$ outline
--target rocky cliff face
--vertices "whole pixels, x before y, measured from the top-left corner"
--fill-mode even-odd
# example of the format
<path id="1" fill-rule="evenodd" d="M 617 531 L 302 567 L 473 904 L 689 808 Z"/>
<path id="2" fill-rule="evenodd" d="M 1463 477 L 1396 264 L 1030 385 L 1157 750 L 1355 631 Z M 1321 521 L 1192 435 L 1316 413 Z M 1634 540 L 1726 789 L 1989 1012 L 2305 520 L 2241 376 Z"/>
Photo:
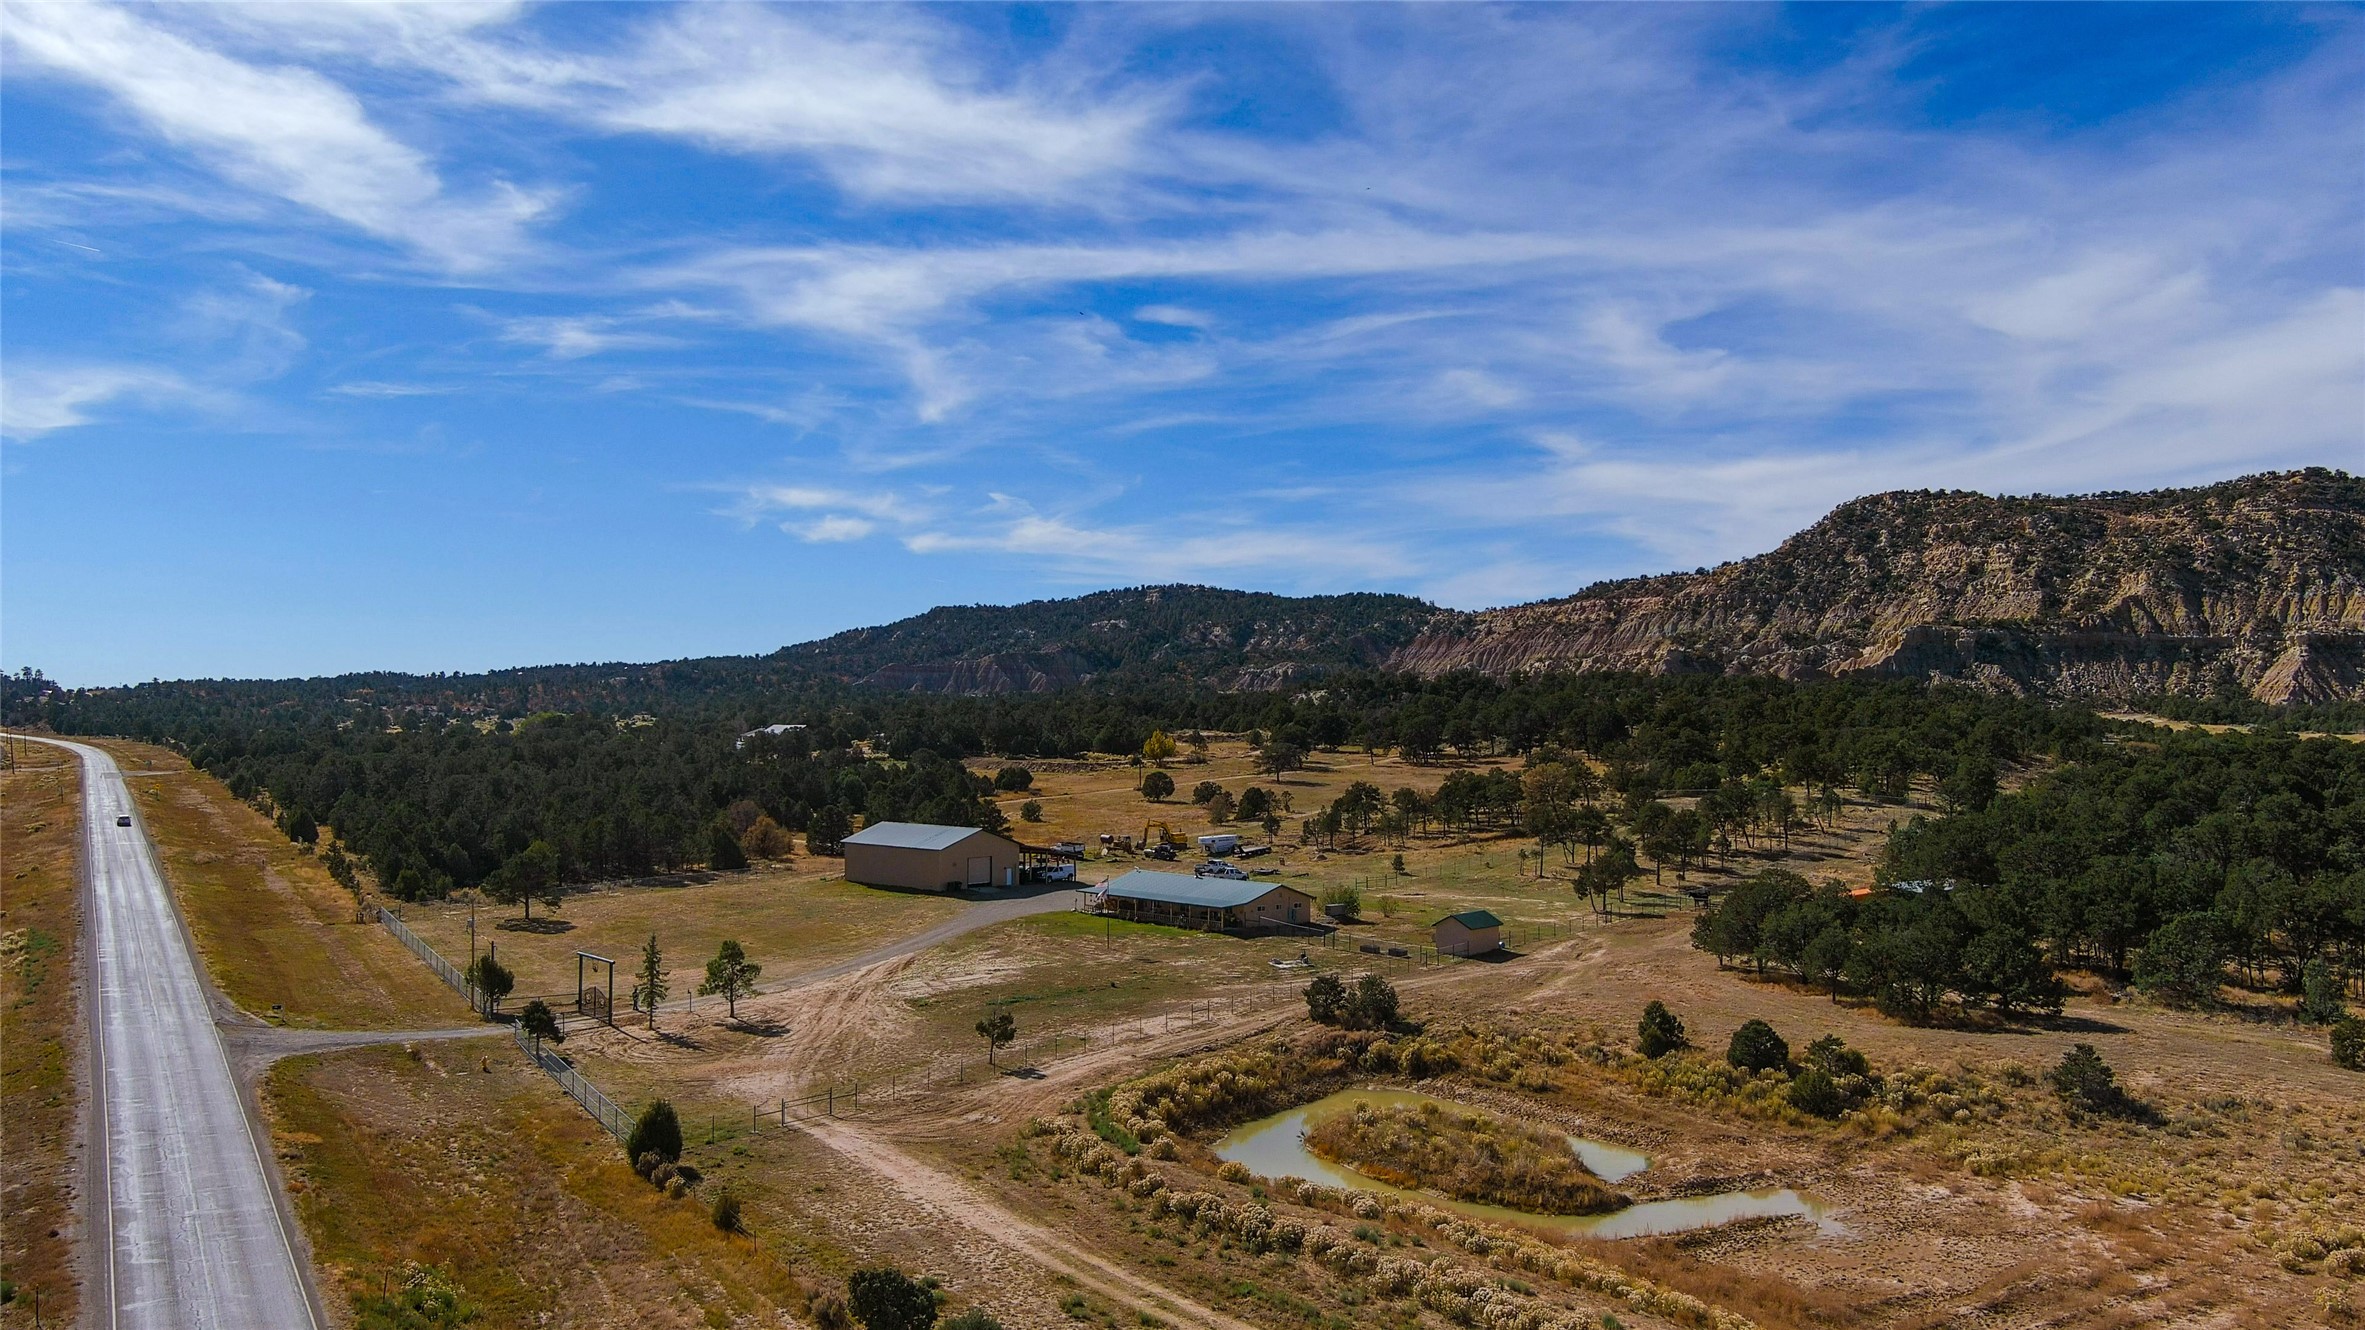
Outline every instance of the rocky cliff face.
<path id="1" fill-rule="evenodd" d="M 2365 483 L 2343 472 L 2310 471 L 2258 476 L 2197 489 L 2065 498 L 2002 499 L 1962 492 L 1896 492 L 1850 502 L 1768 554 L 1703 572 L 1604 583 L 1564 599 L 1440 619 L 1389 662 L 1426 675 L 1464 668 L 1497 675 L 1541 669 L 1754 672 L 1797 678 L 1885 676 L 1958 679 L 1996 688 L 2103 699 L 2237 687 L 2268 703 L 2365 697 Z"/>

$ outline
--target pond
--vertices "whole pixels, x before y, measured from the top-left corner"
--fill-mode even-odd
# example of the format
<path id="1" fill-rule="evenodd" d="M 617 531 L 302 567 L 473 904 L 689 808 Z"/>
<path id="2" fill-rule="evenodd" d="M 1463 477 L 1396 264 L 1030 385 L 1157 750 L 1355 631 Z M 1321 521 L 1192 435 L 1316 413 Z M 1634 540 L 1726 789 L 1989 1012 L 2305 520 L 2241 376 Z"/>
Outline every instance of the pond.
<path id="1" fill-rule="evenodd" d="M 1416 1092 L 1378 1089 L 1341 1091 L 1315 1102 L 1244 1125 L 1215 1142 L 1214 1151 L 1224 1161 L 1236 1162 L 1267 1178 L 1296 1177 L 1331 1187 L 1410 1197 L 1473 1217 L 1564 1235 L 1617 1239 L 1671 1234 L 1747 1218 L 1796 1216 L 1810 1219 L 1825 1233 L 1842 1231 L 1823 1204 L 1790 1188 L 1730 1192 L 1641 1203 L 1607 1214 L 1576 1216 L 1539 1215 L 1394 1187 L 1313 1154 L 1304 1144 L 1308 1125 L 1361 1105 L 1465 1107 Z M 1604 1182 L 1615 1183 L 1648 1169 L 1647 1155 L 1573 1135 L 1569 1147 Z"/>

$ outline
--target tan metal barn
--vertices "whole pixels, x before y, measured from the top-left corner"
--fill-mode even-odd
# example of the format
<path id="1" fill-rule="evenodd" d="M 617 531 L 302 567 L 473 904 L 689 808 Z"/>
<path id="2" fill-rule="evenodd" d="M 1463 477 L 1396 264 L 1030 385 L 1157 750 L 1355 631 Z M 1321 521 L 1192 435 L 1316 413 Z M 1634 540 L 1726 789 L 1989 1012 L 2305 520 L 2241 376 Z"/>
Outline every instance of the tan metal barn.
<path id="1" fill-rule="evenodd" d="M 1438 920 L 1433 927 L 1433 939 L 1436 950 L 1442 955 L 1465 956 L 1483 955 L 1502 949 L 1501 921 L 1489 911 L 1480 909 L 1458 912 Z"/>
<path id="2" fill-rule="evenodd" d="M 865 885 L 939 891 L 957 890 L 966 887 L 1018 885 L 1022 877 L 1022 847 L 1007 838 L 978 828 L 882 821 L 862 829 L 842 841 L 846 880 Z"/>

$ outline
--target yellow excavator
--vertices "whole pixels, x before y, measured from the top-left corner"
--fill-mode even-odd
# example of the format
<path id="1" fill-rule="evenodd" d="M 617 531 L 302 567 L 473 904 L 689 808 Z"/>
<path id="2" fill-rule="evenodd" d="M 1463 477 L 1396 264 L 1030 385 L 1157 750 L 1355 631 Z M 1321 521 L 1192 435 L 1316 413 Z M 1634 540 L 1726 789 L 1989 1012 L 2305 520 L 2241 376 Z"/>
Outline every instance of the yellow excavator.
<path id="1" fill-rule="evenodd" d="M 1192 843 L 1187 837 L 1172 830 L 1168 824 L 1162 821 L 1146 822 L 1141 839 L 1144 854 L 1157 859 L 1171 861 L 1178 851 L 1188 848 Z M 1153 827 L 1158 832 L 1155 838 L 1151 833 Z"/>

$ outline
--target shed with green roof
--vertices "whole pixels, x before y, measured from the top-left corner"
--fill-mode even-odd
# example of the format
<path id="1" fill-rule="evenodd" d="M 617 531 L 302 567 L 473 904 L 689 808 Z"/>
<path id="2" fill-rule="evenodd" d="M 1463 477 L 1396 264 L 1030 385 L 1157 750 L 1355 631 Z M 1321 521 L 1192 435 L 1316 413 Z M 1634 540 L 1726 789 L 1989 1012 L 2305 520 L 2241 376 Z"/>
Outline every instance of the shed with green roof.
<path id="1" fill-rule="evenodd" d="M 1502 950 L 1502 921 L 1488 910 L 1472 909 L 1447 915 L 1432 925 L 1434 947 L 1440 955 L 1477 956 Z"/>

